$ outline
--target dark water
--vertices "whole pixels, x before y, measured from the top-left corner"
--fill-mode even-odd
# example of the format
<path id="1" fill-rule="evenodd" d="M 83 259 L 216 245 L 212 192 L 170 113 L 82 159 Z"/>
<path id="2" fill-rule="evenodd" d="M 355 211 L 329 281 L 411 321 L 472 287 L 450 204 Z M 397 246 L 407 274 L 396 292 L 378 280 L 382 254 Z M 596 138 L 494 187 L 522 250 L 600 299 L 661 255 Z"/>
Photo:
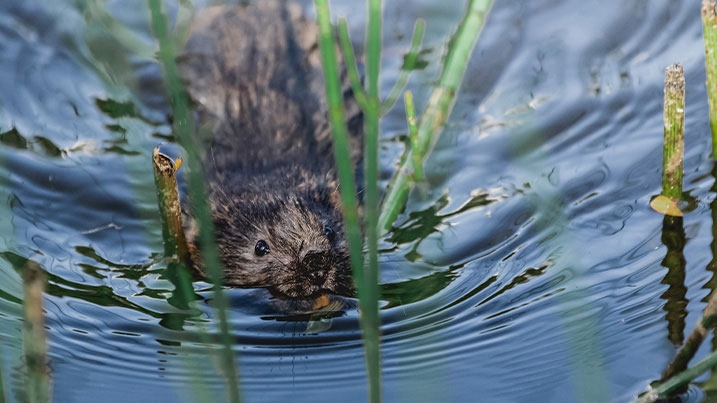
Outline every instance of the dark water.
<path id="1" fill-rule="evenodd" d="M 428 184 L 414 194 L 396 229 L 383 242 L 383 374 L 386 401 L 586 402 L 631 400 L 658 377 L 699 317 L 713 281 L 711 204 L 714 200 L 698 2 L 545 0 L 541 1 L 497 1 L 477 47 L 448 126 L 427 167 Z M 113 25 L 100 18 L 102 10 L 81 1 L 3 0 L 0 4 L 0 269 L 0 369 L 8 400 L 20 402 L 22 293 L 19 272 L 27 258 L 40 263 L 50 277 L 45 301 L 54 402 L 223 401 L 223 378 L 202 331 L 215 329 L 210 300 L 196 302 L 201 314 L 192 316 L 168 302 L 173 286 L 163 277 L 164 259 L 150 160 L 152 147 L 169 139 L 168 116 L 152 55 L 146 3 L 142 1 L 108 1 L 106 10 L 121 23 Z M 265 298 L 251 290 L 231 290 L 231 323 L 246 401 L 366 401 L 366 386 L 356 308 L 349 307 L 317 334 L 306 333 L 307 323 L 274 316 Z M 675 61 L 685 65 L 687 79 L 685 189 L 696 203 L 682 224 L 663 233 L 663 217 L 648 208 L 649 198 L 659 193 L 662 131 L 662 85 L 664 68 Z M 463 14 L 464 2 L 387 1 L 383 91 L 393 84 L 416 17 L 427 20 L 427 67 L 413 76 L 410 87 L 422 109 L 434 84 L 446 40 Z M 383 120 L 385 172 L 389 176 L 406 130 L 401 105 Z M 362 37 L 363 3 L 334 2 L 335 14 L 349 14 L 355 39 Z M 707 394 L 693 385 L 685 399 L 700 402 Z"/>

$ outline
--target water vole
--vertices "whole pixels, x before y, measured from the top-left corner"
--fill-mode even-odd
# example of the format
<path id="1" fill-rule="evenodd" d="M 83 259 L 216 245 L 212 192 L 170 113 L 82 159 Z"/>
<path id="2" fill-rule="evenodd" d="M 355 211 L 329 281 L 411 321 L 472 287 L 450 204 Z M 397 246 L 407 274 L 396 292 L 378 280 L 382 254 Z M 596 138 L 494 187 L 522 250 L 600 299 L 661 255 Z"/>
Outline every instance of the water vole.
<path id="1" fill-rule="evenodd" d="M 338 182 L 336 176 L 329 123 L 327 117 L 316 25 L 305 17 L 298 6 L 276 1 L 261 0 L 258 5 L 212 7 L 201 12 L 193 23 L 190 37 L 180 58 L 180 68 L 191 97 L 196 103 L 200 122 L 212 135 L 204 152 L 203 162 L 220 255 L 225 269 L 225 283 L 232 286 L 268 288 L 275 295 L 293 298 L 311 298 L 326 293 L 349 295 L 353 293 L 351 272 L 343 226 Z M 344 90 L 353 161 L 359 167 L 362 157 L 362 114 L 353 99 L 352 92 L 344 77 Z M 185 220 L 193 265 L 202 273 L 196 227 L 189 213 Z"/>

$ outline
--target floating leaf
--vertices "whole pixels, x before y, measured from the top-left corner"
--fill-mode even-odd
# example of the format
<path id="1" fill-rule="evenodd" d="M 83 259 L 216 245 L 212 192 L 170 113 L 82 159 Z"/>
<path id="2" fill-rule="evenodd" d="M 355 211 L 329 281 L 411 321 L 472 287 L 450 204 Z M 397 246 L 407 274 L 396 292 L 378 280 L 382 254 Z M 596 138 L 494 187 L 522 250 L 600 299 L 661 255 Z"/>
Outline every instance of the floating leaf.
<path id="1" fill-rule="evenodd" d="M 663 214 L 673 216 L 679 217 L 683 216 L 681 209 L 677 206 L 677 202 L 663 195 L 659 195 L 650 202 L 650 206 L 656 211 Z"/>

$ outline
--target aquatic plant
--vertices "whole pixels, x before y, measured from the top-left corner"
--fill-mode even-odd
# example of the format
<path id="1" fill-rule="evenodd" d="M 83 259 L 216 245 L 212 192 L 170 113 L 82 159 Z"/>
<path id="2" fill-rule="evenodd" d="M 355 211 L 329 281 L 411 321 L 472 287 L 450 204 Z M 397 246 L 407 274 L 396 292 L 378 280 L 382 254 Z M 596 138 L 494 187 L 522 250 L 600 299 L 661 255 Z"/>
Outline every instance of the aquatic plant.
<path id="1" fill-rule="evenodd" d="M 378 172 L 378 146 L 381 114 L 391 108 L 406 84 L 417 55 L 424 29 L 423 21 L 416 22 L 409 55 L 397 83 L 383 102 L 379 98 L 379 82 L 382 39 L 382 8 L 380 0 L 368 0 L 368 11 L 366 57 L 366 88 L 361 86 L 345 18 L 339 20 L 338 34 L 352 85 L 358 101 L 364 112 L 365 149 L 364 218 L 366 253 L 364 257 L 355 256 L 361 253 L 360 230 L 355 196 L 345 194 L 356 190 L 352 177 L 353 171 L 348 154 L 347 132 L 342 109 L 342 96 L 337 64 L 341 61 L 334 55 L 337 42 L 331 27 L 328 0 L 314 0 L 315 4 L 331 125 L 334 138 L 336 160 L 342 184 L 341 190 L 345 206 L 344 212 L 361 315 L 361 327 L 363 333 L 370 402 L 381 402 L 380 347 L 380 318 L 378 313 L 379 291 L 378 239 L 380 233 L 388 229 L 403 208 L 410 190 L 409 178 L 417 179 L 410 168 L 419 169 L 417 177 L 422 177 L 422 159 L 427 156 L 449 114 L 469 59 L 492 1 L 472 0 L 468 3 L 467 13 L 451 42 L 443 67 L 443 72 L 417 128 L 411 95 L 407 96 L 408 121 L 413 145 L 408 148 L 392 181 L 382 205 L 379 205 Z"/>
<path id="2" fill-rule="evenodd" d="M 404 99 L 406 118 L 409 134 L 410 145 L 412 151 L 413 177 L 414 181 L 419 182 L 423 180 L 423 162 L 424 156 L 420 153 L 420 149 L 418 135 L 418 128 L 412 92 L 410 91 L 406 91 Z"/>
<path id="3" fill-rule="evenodd" d="M 664 118 L 663 176 L 662 181 L 662 194 L 670 199 L 677 200 L 681 199 L 682 193 L 684 150 L 684 127 L 685 105 L 685 81 L 683 67 L 678 63 L 667 67 L 665 73 Z"/>
<path id="4" fill-rule="evenodd" d="M 177 139 L 187 153 L 188 172 L 188 193 L 194 204 L 199 228 L 199 238 L 203 244 L 202 255 L 208 277 L 213 284 L 215 310 L 218 320 L 221 345 L 221 349 L 217 356 L 220 361 L 220 366 L 224 374 L 228 391 L 228 398 L 232 403 L 241 401 L 239 389 L 239 376 L 234 353 L 232 349 L 233 339 L 229 332 L 228 317 L 228 301 L 222 290 L 222 270 L 215 241 L 213 226 L 205 191 L 196 137 L 193 133 L 195 126 L 189 106 L 189 98 L 182 84 L 176 60 L 178 54 L 168 28 L 168 22 L 160 0 L 148 0 L 151 17 L 151 24 L 155 37 L 159 44 L 157 57 L 162 67 L 164 79 L 174 118 L 174 132 Z"/>
<path id="5" fill-rule="evenodd" d="M 651 206 L 659 212 L 666 214 L 663 223 L 663 239 L 673 239 L 678 233 L 679 245 L 666 244 L 669 253 L 662 262 L 668 267 L 668 277 L 674 269 L 680 279 L 678 286 L 684 287 L 684 278 L 685 260 L 683 252 L 685 241 L 682 212 L 676 204 L 682 197 L 684 150 L 685 82 L 683 67 L 679 64 L 674 64 L 667 67 L 665 72 L 664 129 L 662 194 L 651 202 Z M 684 386 L 704 372 L 717 366 L 717 352 L 713 352 L 693 366 L 688 368 L 689 361 L 693 358 L 709 331 L 717 327 L 717 293 L 712 290 L 703 314 L 674 358 L 665 369 L 659 382 L 653 385 L 650 390 L 635 400 L 637 402 L 654 402 L 661 396 L 669 395 L 684 390 Z M 717 144 L 717 75 L 717 14 L 717 6 L 713 0 L 704 0 L 702 4 L 702 18 L 706 55 L 708 100 L 710 105 L 710 119 L 713 142 L 713 157 L 717 157 L 715 145 Z M 681 344 L 684 324 L 684 315 L 679 315 L 678 330 L 674 336 L 680 339 L 676 342 Z"/>
<path id="6" fill-rule="evenodd" d="M 470 0 L 466 16 L 450 43 L 441 78 L 420 120 L 416 119 L 411 93 L 404 94 L 411 144 L 402 160 L 411 164 L 408 170 L 402 168 L 397 172 L 399 196 L 381 207 L 378 183 L 380 118 L 393 107 L 402 94 L 410 74 L 417 62 L 425 25 L 422 19 L 416 22 L 410 48 L 397 81 L 385 99 L 381 100 L 379 83 L 383 26 L 381 0 L 369 0 L 369 16 L 367 28 L 366 74 L 365 91 L 359 77 L 345 19 L 339 21 L 339 35 L 357 99 L 365 113 L 366 149 L 365 155 L 364 234 L 367 240 L 363 242 L 356 189 L 351 166 L 341 168 L 342 162 L 349 161 L 347 143 L 341 143 L 341 127 L 344 123 L 340 96 L 336 98 L 337 67 L 338 57 L 333 53 L 336 44 L 329 18 L 327 0 L 316 0 L 320 26 L 330 114 L 334 131 L 339 131 L 334 144 L 339 170 L 348 236 L 352 252 L 351 257 L 359 293 L 361 318 L 366 348 L 366 359 L 371 401 L 381 400 L 379 335 L 380 319 L 378 314 L 379 292 L 378 239 L 385 226 L 380 224 L 382 219 L 391 224 L 407 199 L 411 180 L 421 180 L 423 159 L 427 156 L 449 114 L 465 68 L 492 1 Z M 186 152 L 188 192 L 195 205 L 207 274 L 214 286 L 214 304 L 218 324 L 220 347 L 216 354 L 226 381 L 228 400 L 234 402 L 241 401 L 238 370 L 228 323 L 228 302 L 221 289 L 222 272 L 215 244 L 195 139 L 192 133 L 195 127 L 189 107 L 188 97 L 180 81 L 176 61 L 178 47 L 188 32 L 188 10 L 193 9 L 190 0 L 181 0 L 174 28 L 170 28 L 162 1 L 147 0 L 151 27 L 158 46 L 157 52 L 134 39 L 130 31 L 114 20 L 98 2 L 84 2 L 89 7 L 95 5 L 95 10 L 111 28 L 123 50 L 134 51 L 142 57 L 156 59 L 160 64 L 173 117 L 173 133 Z M 176 287 L 177 306 L 188 307 L 194 295 L 186 268 L 180 263 L 168 265 L 167 275 Z M 178 220 L 173 220 L 165 231 L 168 240 L 167 257 L 186 255 L 186 247 Z M 28 383 L 28 390 L 38 395 L 37 401 L 48 401 L 48 383 Z M 176 202 L 176 194 L 168 195 L 161 193 L 169 189 L 176 190 L 176 184 L 158 185 L 161 207 Z M 385 218 L 384 211 L 394 212 L 393 218 Z M 325 14 L 319 14 L 320 2 L 325 6 Z M 43 375 L 37 379 L 48 381 L 50 376 Z M 28 347 L 29 352 L 40 350 Z M 364 243 L 367 253 L 362 252 Z"/>
<path id="7" fill-rule="evenodd" d="M 468 62 L 476 42 L 485 22 L 485 18 L 492 4 L 491 0 L 471 0 L 468 4 L 466 14 L 450 42 L 448 52 L 443 62 L 441 75 L 425 109 L 420 119 L 417 135 L 418 139 L 417 143 L 418 148 L 407 149 L 407 155 L 391 180 L 382 204 L 378 224 L 380 231 L 388 231 L 406 203 L 411 188 L 412 170 L 412 153 L 418 153 L 425 159 L 435 144 L 451 111 Z"/>
<path id="8" fill-rule="evenodd" d="M 705 47 L 706 81 L 709 107 L 710 125 L 712 137 L 712 153 L 713 159 L 717 159 L 717 3 L 713 0 L 703 0 L 701 10 L 703 29 L 703 35 Z"/>
<path id="9" fill-rule="evenodd" d="M 662 191 L 660 195 L 651 201 L 650 205 L 655 210 L 661 213 L 672 216 L 683 216 L 677 203 L 682 199 L 683 179 L 684 147 L 685 86 L 684 70 L 680 64 L 674 64 L 667 67 L 665 71 L 664 102 L 663 118 L 664 126 Z"/>

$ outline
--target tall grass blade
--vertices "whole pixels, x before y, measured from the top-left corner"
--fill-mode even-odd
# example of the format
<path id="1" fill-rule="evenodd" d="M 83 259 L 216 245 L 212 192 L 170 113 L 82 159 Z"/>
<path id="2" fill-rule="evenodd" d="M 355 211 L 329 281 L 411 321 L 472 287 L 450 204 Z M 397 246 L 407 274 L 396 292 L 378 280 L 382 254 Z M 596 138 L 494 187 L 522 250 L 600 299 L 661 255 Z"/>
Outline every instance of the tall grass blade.
<path id="1" fill-rule="evenodd" d="M 349 78 L 354 92 L 354 96 L 360 107 L 365 110 L 366 108 L 366 93 L 363 88 L 359 72 L 358 71 L 356 60 L 348 29 L 348 24 L 346 18 L 342 17 L 338 19 L 338 30 L 339 41 L 341 45 L 343 55 Z"/>
<path id="2" fill-rule="evenodd" d="M 386 114 L 394 105 L 396 101 L 404 90 L 409 78 L 411 72 L 415 69 L 425 29 L 425 21 L 419 18 L 415 23 L 409 52 L 406 56 L 404 63 L 400 72 L 399 77 L 386 98 L 381 105 L 381 115 Z"/>
<path id="3" fill-rule="evenodd" d="M 28 259 L 23 272 L 23 285 L 24 293 L 23 304 L 24 312 L 23 335 L 23 342 L 26 371 L 26 378 L 25 389 L 27 401 L 31 403 L 45 403 L 50 401 L 50 378 L 47 368 L 46 358 L 47 348 L 47 343 L 44 325 L 43 300 L 46 278 L 38 264 Z"/>
<path id="4" fill-rule="evenodd" d="M 197 142 L 193 133 L 195 127 L 190 109 L 188 96 L 183 87 L 176 61 L 177 53 L 172 39 L 169 34 L 167 19 L 162 7 L 162 0 L 148 0 L 153 32 L 159 44 L 158 58 L 162 68 L 166 85 L 174 116 L 174 132 L 187 154 L 188 174 L 188 192 L 194 206 L 199 226 L 199 236 L 202 246 L 202 254 L 207 272 L 207 276 L 214 285 L 214 304 L 219 326 L 221 349 L 218 353 L 221 369 L 225 377 L 228 391 L 228 400 L 233 403 L 240 402 L 238 371 L 232 349 L 233 339 L 229 332 L 228 317 L 228 301 L 222 290 L 222 273 L 215 241 L 212 220 L 203 183 L 203 178 Z"/>
<path id="5" fill-rule="evenodd" d="M 703 0 L 701 10 L 703 29 L 703 35 L 705 47 L 706 79 L 709 106 L 710 124 L 712 139 L 712 158 L 717 160 L 717 3 L 713 0 Z"/>
<path id="6" fill-rule="evenodd" d="M 344 219 L 354 277 L 360 294 L 364 280 L 361 232 L 358 211 L 358 201 L 356 195 L 356 186 L 354 180 L 354 168 L 351 163 L 349 142 L 342 101 L 341 83 L 340 83 L 336 56 L 329 15 L 328 0 L 315 0 L 316 16 L 319 29 L 319 42 L 324 73 L 329 116 L 334 142 L 334 151 L 340 184 Z"/>
<path id="7" fill-rule="evenodd" d="M 367 49 L 367 105 L 364 111 L 365 159 L 364 163 L 365 173 L 365 225 L 367 258 L 368 262 L 365 266 L 365 288 L 360 300 L 362 320 L 366 323 L 364 330 L 364 340 L 366 348 L 366 362 L 369 381 L 369 401 L 374 402 L 381 402 L 380 318 L 378 306 L 379 298 L 378 228 L 379 206 L 379 187 L 378 189 L 380 115 L 381 111 L 380 90 L 379 82 L 382 47 L 382 7 L 381 0 L 368 0 Z"/>
<path id="8" fill-rule="evenodd" d="M 423 180 L 423 156 L 417 151 L 419 149 L 418 138 L 418 129 L 414 103 L 413 96 L 411 91 L 405 91 L 404 99 L 406 118 L 409 131 L 410 150 L 416 150 L 416 151 L 412 153 L 413 171 L 413 179 L 415 182 L 419 182 Z"/>
<path id="9" fill-rule="evenodd" d="M 329 117 L 334 138 L 334 150 L 341 187 L 342 200 L 344 209 L 344 217 L 349 245 L 354 276 L 358 293 L 361 316 L 360 322 L 363 334 L 370 400 L 375 402 L 380 401 L 380 361 L 378 339 L 378 298 L 377 271 L 363 266 L 362 241 L 358 212 L 358 205 L 349 148 L 346 124 L 343 110 L 341 86 L 338 70 L 335 46 L 330 20 L 330 14 L 327 0 L 314 0 L 319 31 L 319 41 L 325 80 L 327 100 L 329 107 Z M 378 105 L 377 98 L 371 99 L 367 99 L 367 111 L 373 107 L 376 126 L 378 119 Z M 375 203 L 376 191 L 367 190 L 367 216 L 370 215 L 369 199 Z M 369 251 L 369 261 L 377 264 L 376 251 L 374 247 L 374 258 Z M 367 93 L 371 96 L 377 95 L 377 86 Z M 372 169 L 367 167 L 367 184 Z M 372 170 L 377 172 L 377 156 L 373 156 L 376 168 Z M 377 147 L 377 140 L 371 141 L 367 139 L 366 143 L 374 143 Z M 370 224 L 367 224 L 367 233 L 371 232 Z M 377 74 L 374 63 L 372 70 Z M 364 164 L 370 165 L 369 158 Z M 379 127 L 375 127 L 376 134 Z"/>
<path id="10" fill-rule="evenodd" d="M 468 62 L 492 4 L 492 0 L 470 0 L 467 12 L 457 31 L 450 42 L 450 48 L 444 62 L 443 70 L 438 83 L 432 94 L 419 124 L 418 135 L 419 150 L 413 150 L 409 152 L 418 152 L 425 157 L 438 139 L 444 124 L 452 109 L 453 103 Z M 378 223 L 379 227 L 382 231 L 388 231 L 398 215 L 403 209 L 410 190 L 410 185 L 409 181 L 412 175 L 412 156 L 405 159 L 392 179 L 383 202 Z"/>

